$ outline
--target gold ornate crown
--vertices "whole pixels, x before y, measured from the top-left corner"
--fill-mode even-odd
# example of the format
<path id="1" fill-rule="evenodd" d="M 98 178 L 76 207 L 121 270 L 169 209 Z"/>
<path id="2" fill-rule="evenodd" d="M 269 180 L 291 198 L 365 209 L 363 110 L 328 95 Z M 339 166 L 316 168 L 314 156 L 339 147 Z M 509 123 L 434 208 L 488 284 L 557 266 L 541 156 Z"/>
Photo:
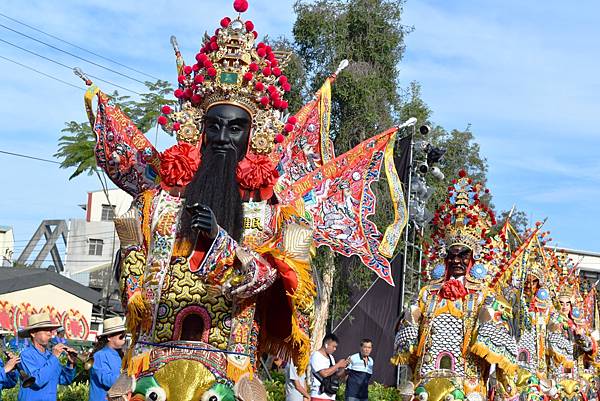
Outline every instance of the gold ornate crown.
<path id="1" fill-rule="evenodd" d="M 285 94 L 291 90 L 291 85 L 282 71 L 290 55 L 274 51 L 264 43 L 254 44 L 258 35 L 252 22 L 242 20 L 241 13 L 245 12 L 248 6 L 246 0 L 235 0 L 234 7 L 239 13 L 235 20 L 225 16 L 212 37 L 205 36 L 203 45 L 196 57 L 196 63 L 192 65 L 185 65 L 178 48 L 175 38 L 171 39 L 177 59 L 179 88 L 175 90 L 174 95 L 179 101 L 179 111 L 174 111 L 169 107 L 163 107 L 159 122 L 166 131 L 175 132 L 179 141 L 195 144 L 200 140 L 202 119 L 205 113 L 210 107 L 220 104 L 235 105 L 244 109 L 252 116 L 252 131 L 249 150 L 258 155 L 268 155 L 274 149 L 274 144 L 282 142 L 285 135 L 294 129 L 294 121 L 288 120 L 287 124 L 281 120 L 289 104 L 284 99 Z"/>
<path id="2" fill-rule="evenodd" d="M 580 283 L 580 280 L 577 268 L 572 259 L 563 251 L 555 252 L 554 263 L 555 271 L 554 280 L 556 297 L 568 297 L 575 301 L 581 296 L 579 287 Z"/>
<path id="3" fill-rule="evenodd" d="M 443 257 L 445 250 L 454 245 L 462 245 L 471 249 L 476 260 L 483 256 L 482 251 L 485 245 L 491 243 L 488 239 L 489 230 L 496 222 L 493 211 L 480 200 L 488 191 L 479 183 L 475 183 L 467 175 L 465 171 L 461 169 L 458 179 L 453 180 L 453 185 L 449 187 L 446 202 L 439 207 L 434 216 L 433 223 L 436 228 L 432 234 L 432 238 L 442 255 L 436 255 Z"/>
<path id="4" fill-rule="evenodd" d="M 427 260 L 424 264 L 425 269 L 422 273 L 425 279 L 430 279 L 434 281 L 445 279 L 446 269 L 444 260 L 447 255 L 447 250 L 454 245 L 463 245 L 472 250 L 475 262 L 467 272 L 467 280 L 472 283 L 490 282 L 497 274 L 501 267 L 507 263 L 508 251 L 505 235 L 491 235 L 490 230 L 492 226 L 496 224 L 494 213 L 482 199 L 489 191 L 479 183 L 474 183 L 472 179 L 468 177 L 465 171 L 461 170 L 458 179 L 453 180 L 452 184 L 448 189 L 447 199 L 436 211 L 433 220 L 434 230 L 431 236 L 432 246 L 426 248 Z"/>
<path id="5" fill-rule="evenodd" d="M 549 270 L 551 266 L 548 257 L 546 256 L 547 252 L 545 248 L 544 248 L 548 239 L 549 231 L 541 232 L 533 232 L 528 230 L 523 237 L 524 239 L 530 235 L 536 235 L 529 243 L 525 251 L 526 263 L 524 267 L 527 275 L 531 275 L 539 279 L 540 285 L 544 286 L 549 275 Z M 540 225 L 543 223 L 539 222 L 536 224 Z"/>

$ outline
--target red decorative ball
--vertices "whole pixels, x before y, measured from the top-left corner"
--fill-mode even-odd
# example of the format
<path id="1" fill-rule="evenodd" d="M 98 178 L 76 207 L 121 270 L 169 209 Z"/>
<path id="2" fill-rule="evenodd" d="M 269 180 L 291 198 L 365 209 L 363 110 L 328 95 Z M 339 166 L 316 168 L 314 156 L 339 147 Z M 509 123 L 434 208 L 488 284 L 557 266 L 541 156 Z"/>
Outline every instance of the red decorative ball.
<path id="1" fill-rule="evenodd" d="M 257 39 L 258 35 L 257 31 L 252 31 L 252 33 L 254 37 L 254 39 Z"/>
<path id="2" fill-rule="evenodd" d="M 294 127 L 295 126 L 289 123 L 288 123 L 286 124 L 285 124 L 284 128 L 285 132 L 289 133 L 289 132 L 293 131 Z"/>
<path id="3" fill-rule="evenodd" d="M 280 108 L 284 110 L 288 108 L 288 102 L 284 100 L 280 102 L 282 103 L 281 104 Z"/>
<path id="4" fill-rule="evenodd" d="M 184 95 L 183 96 L 188 99 L 190 99 L 192 97 L 193 93 L 191 89 L 189 88 L 184 91 Z"/>
<path id="5" fill-rule="evenodd" d="M 266 76 L 270 76 L 271 74 L 271 69 L 269 67 L 265 67 L 262 71 L 263 75 Z"/>
<path id="6" fill-rule="evenodd" d="M 244 80 L 249 81 L 253 79 L 253 74 L 250 72 L 246 72 L 243 77 Z"/>
<path id="7" fill-rule="evenodd" d="M 260 99 L 260 103 L 264 106 L 267 106 L 269 103 L 269 98 L 267 97 L 263 97 Z"/>
<path id="8" fill-rule="evenodd" d="M 287 123 L 294 125 L 297 123 L 297 118 L 294 116 L 290 116 L 287 121 Z"/>
<path id="9" fill-rule="evenodd" d="M 179 122 L 175 122 L 172 127 L 172 128 L 174 131 L 178 131 L 180 128 L 180 124 Z"/>
<path id="10" fill-rule="evenodd" d="M 280 94 L 276 91 L 269 91 L 269 94 L 272 100 L 280 100 Z"/>
<path id="11" fill-rule="evenodd" d="M 257 49 L 264 48 L 266 47 L 265 43 L 261 42 L 257 44 Z"/>
<path id="12" fill-rule="evenodd" d="M 287 77 L 283 75 L 281 75 L 278 80 L 279 84 L 283 85 L 284 84 L 288 82 L 287 79 Z"/>
<path id="13" fill-rule="evenodd" d="M 167 122 L 167 118 L 164 116 L 159 116 L 157 122 L 161 125 L 165 125 Z"/>
<path id="14" fill-rule="evenodd" d="M 200 68 L 199 64 L 194 64 L 192 67 L 192 68 L 194 72 L 198 72 L 200 69 Z"/>
<path id="15" fill-rule="evenodd" d="M 278 67 L 279 64 L 278 63 L 277 58 L 276 60 L 274 56 L 273 59 L 274 60 L 270 60 L 271 64 L 271 67 Z"/>
<path id="16" fill-rule="evenodd" d="M 247 11 L 248 7 L 248 1 L 246 0 L 234 0 L 234 1 L 233 5 L 235 10 L 240 13 Z"/>
<path id="17" fill-rule="evenodd" d="M 273 74 L 276 76 L 280 76 L 281 74 L 281 70 L 277 67 L 276 67 L 272 69 Z"/>
<path id="18" fill-rule="evenodd" d="M 192 70 L 192 67 L 188 65 L 187 65 L 185 66 L 184 66 L 183 70 L 186 75 L 187 75 L 191 74 Z"/>
<path id="19" fill-rule="evenodd" d="M 179 75 L 178 77 L 178 81 L 181 85 L 182 84 L 185 82 L 186 77 L 183 75 Z"/>
<path id="20" fill-rule="evenodd" d="M 184 94 L 183 90 L 181 89 L 176 89 L 174 92 L 174 96 L 177 98 L 181 98 Z"/>
<path id="21" fill-rule="evenodd" d="M 161 112 L 164 114 L 168 114 L 167 115 L 171 113 L 172 110 L 170 106 L 166 105 L 165 105 L 161 108 Z"/>
<path id="22" fill-rule="evenodd" d="M 217 41 L 217 37 L 218 36 L 214 35 L 212 36 L 211 36 L 210 40 L 211 44 L 212 42 L 216 42 Z"/>
<path id="23" fill-rule="evenodd" d="M 211 46 L 210 44 L 211 50 L 212 50 L 216 51 L 217 49 L 218 51 L 219 47 L 217 43 L 215 42 L 211 42 Z"/>
<path id="24" fill-rule="evenodd" d="M 254 25 L 252 21 L 249 20 L 245 22 L 245 27 L 248 32 L 250 32 L 254 30 Z"/>
<path id="25" fill-rule="evenodd" d="M 264 89 L 264 84 L 261 82 L 257 82 L 255 85 L 255 90 L 259 91 L 263 91 Z"/>
<path id="26" fill-rule="evenodd" d="M 231 22 L 231 19 L 229 17 L 225 17 L 220 21 L 220 25 L 224 28 L 227 28 Z"/>
<path id="27" fill-rule="evenodd" d="M 194 78 L 194 82 L 198 84 L 199 84 L 203 82 L 205 78 L 204 75 L 196 75 Z"/>
<path id="28" fill-rule="evenodd" d="M 282 143 L 284 140 L 285 139 L 283 135 L 281 134 L 277 134 L 275 137 L 275 142 L 278 143 Z"/>
<path id="29" fill-rule="evenodd" d="M 271 46 L 266 45 L 265 48 L 267 54 L 273 53 L 272 52 L 272 50 Z"/>
<path id="30" fill-rule="evenodd" d="M 203 63 L 204 68 L 211 68 L 213 65 L 211 61 L 207 58 Z"/>
<path id="31" fill-rule="evenodd" d="M 206 54 L 202 53 L 198 53 L 197 55 L 196 53 L 195 59 L 196 59 L 198 63 L 203 64 L 203 63 L 207 58 Z"/>
<path id="32" fill-rule="evenodd" d="M 249 70 L 252 72 L 257 72 L 259 68 L 257 64 L 255 63 L 251 63 L 249 66 Z"/>
<path id="33" fill-rule="evenodd" d="M 265 47 L 261 47 L 257 48 L 257 55 L 262 58 L 263 57 L 265 57 L 266 53 L 265 49 L 263 48 Z"/>
<path id="34" fill-rule="evenodd" d="M 211 67 L 207 69 L 207 74 L 211 77 L 217 76 L 216 75 L 217 72 L 215 68 Z"/>
<path id="35" fill-rule="evenodd" d="M 283 102 L 279 99 L 273 99 L 272 104 L 274 108 L 279 109 L 281 108 L 281 103 Z"/>
<path id="36" fill-rule="evenodd" d="M 202 97 L 200 95 L 194 94 L 191 99 L 192 103 L 197 104 L 198 104 L 202 101 Z"/>
<path id="37" fill-rule="evenodd" d="M 462 178 L 466 176 L 466 171 L 463 169 L 461 169 L 458 174 L 459 174 L 459 177 Z"/>
<path id="38" fill-rule="evenodd" d="M 290 84 L 286 82 L 286 83 L 282 85 L 282 89 L 286 92 L 289 92 L 291 90 L 291 86 Z"/>

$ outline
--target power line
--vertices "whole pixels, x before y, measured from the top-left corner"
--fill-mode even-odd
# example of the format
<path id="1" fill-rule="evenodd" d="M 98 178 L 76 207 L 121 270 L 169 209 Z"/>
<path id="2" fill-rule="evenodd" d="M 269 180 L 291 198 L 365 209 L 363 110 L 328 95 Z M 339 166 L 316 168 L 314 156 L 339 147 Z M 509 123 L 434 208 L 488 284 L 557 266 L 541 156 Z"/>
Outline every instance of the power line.
<path id="1" fill-rule="evenodd" d="M 73 67 L 71 67 L 65 64 L 35 52 L 22 47 L 11 42 L 0 38 L 0 41 L 9 45 L 36 56 L 73 71 Z M 140 93 L 122 86 L 89 74 L 86 75 L 93 78 L 97 80 L 133 93 L 138 95 L 142 95 Z"/>
<path id="2" fill-rule="evenodd" d="M 18 65 L 22 67 L 26 68 L 49 78 L 62 83 L 69 86 L 85 91 L 86 89 L 82 87 L 73 84 L 43 72 L 14 60 L 11 59 L 0 55 L 0 58 Z"/>
<path id="3" fill-rule="evenodd" d="M 138 79 L 125 74 L 82 57 L 45 42 L 2 24 L 0 24 L 0 28 L 1 27 L 22 36 L 51 48 L 78 59 L 101 68 L 129 79 L 140 83 L 145 85 L 144 81 Z"/>
<path id="4" fill-rule="evenodd" d="M 60 165 L 61 163 L 57 161 L 31 156 L 18 153 L 16 153 L 0 150 L 0 153 L 6 154 L 19 157 L 30 159 L 47 162 L 51 163 L 58 164 Z"/>
<path id="5" fill-rule="evenodd" d="M 64 43 L 86 52 L 100 58 L 123 67 L 130 70 L 146 76 L 153 79 L 160 80 L 160 78 L 154 76 L 130 67 L 112 59 L 108 58 L 70 42 L 36 28 L 21 21 L 17 20 L 2 13 L 0 13 L 0 16 L 27 27 L 33 30 Z"/>

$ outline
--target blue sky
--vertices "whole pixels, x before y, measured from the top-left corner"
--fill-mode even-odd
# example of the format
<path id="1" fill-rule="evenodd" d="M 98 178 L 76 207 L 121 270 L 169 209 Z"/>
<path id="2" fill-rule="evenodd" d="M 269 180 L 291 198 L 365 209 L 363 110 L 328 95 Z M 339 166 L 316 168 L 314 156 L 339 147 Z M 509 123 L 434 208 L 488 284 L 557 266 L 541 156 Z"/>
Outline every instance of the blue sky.
<path id="1" fill-rule="evenodd" d="M 579 1 L 576 7 L 566 7 L 564 2 L 550 1 L 455 2 L 409 0 L 404 7 L 404 23 L 416 28 L 406 39 L 406 54 L 401 66 L 400 80 L 404 86 L 414 79 L 422 84 L 423 97 L 434 112 L 432 120 L 448 129 L 465 127 L 470 123 L 489 165 L 489 184 L 497 208 L 509 209 L 514 203 L 534 220 L 549 217 L 547 225 L 557 245 L 600 252 L 600 241 L 594 230 L 600 223 L 595 205 L 600 195 L 600 162 L 596 154 L 600 146 L 600 134 L 597 122 L 600 82 L 600 57 L 596 41 L 600 31 L 594 19 L 600 11 L 600 6 L 591 1 Z M 177 6 L 161 1 L 134 2 L 70 1 L 53 2 L 8 0 L 3 2 L 0 12 L 142 71 L 174 82 L 176 77 L 169 36 L 176 34 L 185 57 L 191 60 L 199 47 L 203 32 L 214 30 L 223 16 L 233 14 L 230 1 L 199 1 Z M 65 121 L 85 119 L 81 90 L 53 81 L 0 59 L 0 150 L 52 158 Z M 68 182 L 69 171 L 61 170 L 55 165 L 0 154 L 3 194 L 0 201 L 0 224 L 14 226 L 16 245 L 15 254 L 19 253 L 42 219 L 65 219 L 85 216 L 77 204 L 85 203 L 87 191 L 100 188 L 96 177 L 80 177 Z M 292 1 L 251 0 L 247 16 L 254 21 L 259 34 L 290 36 L 293 22 Z M 140 84 L 44 47 L 0 27 L 1 38 L 134 90 L 144 89 Z M 11 58 L 77 85 L 82 84 L 67 70 L 0 42 L 0 56 Z M 0 17 L 0 23 L 44 40 L 87 58 L 91 56 Z M 100 60 L 95 61 L 139 78 L 138 74 Z M 170 146 L 173 140 L 163 134 L 159 139 L 158 148 Z M 110 85 L 102 84 L 104 90 L 113 90 Z"/>

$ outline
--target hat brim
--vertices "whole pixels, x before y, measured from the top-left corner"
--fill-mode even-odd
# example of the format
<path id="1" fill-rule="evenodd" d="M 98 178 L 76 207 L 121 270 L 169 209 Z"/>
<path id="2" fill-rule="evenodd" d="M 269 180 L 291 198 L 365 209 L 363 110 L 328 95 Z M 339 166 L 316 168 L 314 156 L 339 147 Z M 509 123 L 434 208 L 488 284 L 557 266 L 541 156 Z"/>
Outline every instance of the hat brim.
<path id="1" fill-rule="evenodd" d="M 30 333 L 30 332 L 43 329 L 52 330 L 62 327 L 63 326 L 59 324 L 55 324 L 49 323 L 47 324 L 42 324 L 35 326 L 28 327 L 22 330 L 18 331 L 18 337 L 23 338 L 28 338 Z"/>
<path id="2" fill-rule="evenodd" d="M 126 332 L 126 328 L 123 326 L 119 326 L 112 329 L 108 330 L 107 331 L 97 335 L 98 338 L 111 336 L 117 334 Z"/>

